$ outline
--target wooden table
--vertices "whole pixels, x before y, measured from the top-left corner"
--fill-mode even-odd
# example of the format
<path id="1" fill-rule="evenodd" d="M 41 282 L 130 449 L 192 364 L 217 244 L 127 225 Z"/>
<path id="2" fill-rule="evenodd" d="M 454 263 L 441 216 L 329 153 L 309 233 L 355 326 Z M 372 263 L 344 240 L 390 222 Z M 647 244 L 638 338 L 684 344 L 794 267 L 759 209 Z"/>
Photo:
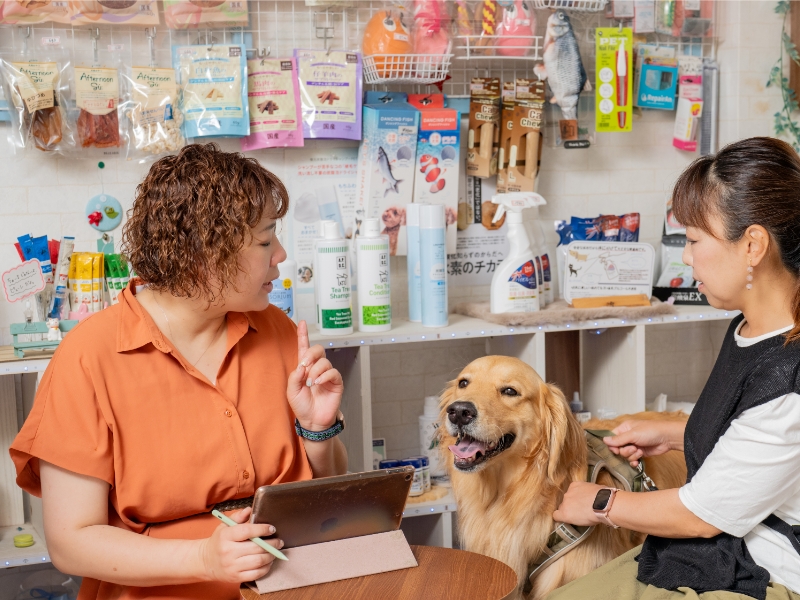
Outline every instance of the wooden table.
<path id="1" fill-rule="evenodd" d="M 411 549 L 419 564 L 417 568 L 406 569 L 362 577 L 261 595 L 243 585 L 240 592 L 244 600 L 417 600 L 428 598 L 438 600 L 502 600 L 514 592 L 517 585 L 517 577 L 512 569 L 500 561 L 481 555 L 465 551 L 434 547 L 412 545 Z"/>

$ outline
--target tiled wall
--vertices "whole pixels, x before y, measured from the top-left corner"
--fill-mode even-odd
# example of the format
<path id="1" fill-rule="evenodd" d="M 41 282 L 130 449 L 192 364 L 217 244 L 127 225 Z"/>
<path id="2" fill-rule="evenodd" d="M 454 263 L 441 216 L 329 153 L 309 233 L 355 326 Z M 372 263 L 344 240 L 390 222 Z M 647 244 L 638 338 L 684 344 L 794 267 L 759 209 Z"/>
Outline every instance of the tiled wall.
<path id="1" fill-rule="evenodd" d="M 542 219 L 549 221 L 574 215 L 588 216 L 602 212 L 621 213 L 637 211 L 642 214 L 641 240 L 659 247 L 664 201 L 677 174 L 695 157 L 670 146 L 674 114 L 647 110 L 635 119 L 633 133 L 598 135 L 596 144 L 588 150 L 545 149 L 539 190 L 549 203 L 540 210 Z M 58 238 L 64 235 L 75 235 L 78 250 L 91 250 L 97 235 L 85 223 L 83 212 L 87 199 L 101 191 L 98 161 L 12 157 L 8 145 L 0 142 L 0 273 L 19 262 L 12 244 L 17 235 L 29 232 Z M 763 87 L 779 48 L 780 20 L 773 12 L 774 2 L 728 0 L 718 3 L 719 57 L 721 68 L 720 143 L 755 135 L 771 135 L 772 114 L 779 104 L 777 91 Z M 373 349 L 375 416 L 375 434 L 389 438 L 391 451 L 411 452 L 416 446 L 416 420 L 424 394 L 438 392 L 449 377 L 468 361 L 484 352 L 479 342 L 443 342 L 388 349 Z M 676 400 L 696 398 L 708 369 L 719 332 L 716 325 L 703 324 L 684 328 L 680 326 L 657 326 L 648 331 L 647 398 L 663 391 Z M 135 187 L 148 167 L 110 159 L 102 173 L 103 189 L 118 198 L 126 210 L 131 204 Z M 404 295 L 405 259 L 398 259 L 393 266 L 395 311 L 400 317 L 407 313 Z M 0 300 L 0 344 L 10 344 L 9 323 L 21 320 L 21 307 Z M 460 300 L 488 300 L 488 287 L 451 288 L 451 305 Z M 260 151 L 252 154 L 279 175 L 283 175 L 283 151 Z M 238 149 L 236 142 L 225 142 L 225 149 Z M 555 233 L 550 233 L 550 245 L 555 243 Z M 687 379 L 685 372 L 696 373 Z"/>

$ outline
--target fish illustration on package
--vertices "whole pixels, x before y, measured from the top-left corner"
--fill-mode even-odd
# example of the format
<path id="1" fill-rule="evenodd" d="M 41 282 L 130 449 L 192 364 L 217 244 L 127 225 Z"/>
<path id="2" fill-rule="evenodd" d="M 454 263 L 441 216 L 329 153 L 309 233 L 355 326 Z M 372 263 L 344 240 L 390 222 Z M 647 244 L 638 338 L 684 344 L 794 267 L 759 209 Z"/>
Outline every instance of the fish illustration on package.
<path id="1" fill-rule="evenodd" d="M 538 65 L 533 69 L 540 80 L 547 80 L 553 95 L 550 101 L 560 106 L 564 120 L 576 120 L 579 96 L 581 92 L 591 90 L 591 85 L 588 81 L 587 75 L 580 56 L 578 44 L 569 18 L 564 11 L 560 10 L 548 17 L 543 53 L 543 65 Z"/>
<path id="2" fill-rule="evenodd" d="M 384 197 L 391 191 L 398 193 L 398 184 L 403 180 L 398 180 L 393 176 L 388 157 L 383 147 L 379 147 L 378 154 L 378 165 L 385 184 Z"/>

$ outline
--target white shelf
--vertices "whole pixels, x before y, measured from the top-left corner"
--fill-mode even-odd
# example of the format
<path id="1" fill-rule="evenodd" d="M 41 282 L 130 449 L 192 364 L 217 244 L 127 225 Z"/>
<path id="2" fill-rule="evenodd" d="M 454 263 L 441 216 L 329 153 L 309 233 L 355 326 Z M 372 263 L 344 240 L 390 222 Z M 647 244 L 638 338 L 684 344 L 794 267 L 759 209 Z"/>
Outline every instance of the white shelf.
<path id="1" fill-rule="evenodd" d="M 523 326 L 509 327 L 457 314 L 451 314 L 448 326 L 440 328 L 427 328 L 418 323 L 413 323 L 406 320 L 397 320 L 392 330 L 381 333 L 369 333 L 355 332 L 349 335 L 341 336 L 322 335 L 312 327 L 311 342 L 320 344 L 327 348 L 355 347 L 369 345 L 420 342 L 451 339 L 478 338 L 536 333 L 540 331 L 546 332 L 600 329 L 680 322 L 693 322 L 732 319 L 738 312 L 720 310 L 707 306 L 683 306 L 677 306 L 677 314 L 635 320 L 615 319 L 600 319 L 593 321 L 579 321 L 562 325 Z"/>
<path id="2" fill-rule="evenodd" d="M 0 569 L 50 562 L 50 557 L 44 539 L 29 522 L 24 525 L 0 527 Z M 18 548 L 14 546 L 13 541 L 14 536 L 25 533 L 32 534 L 34 539 L 34 544 L 26 548 Z"/>
<path id="3" fill-rule="evenodd" d="M 456 502 L 451 489 L 447 495 L 441 498 L 427 502 L 406 504 L 402 517 L 406 518 L 436 514 L 447 513 L 456 511 Z"/>

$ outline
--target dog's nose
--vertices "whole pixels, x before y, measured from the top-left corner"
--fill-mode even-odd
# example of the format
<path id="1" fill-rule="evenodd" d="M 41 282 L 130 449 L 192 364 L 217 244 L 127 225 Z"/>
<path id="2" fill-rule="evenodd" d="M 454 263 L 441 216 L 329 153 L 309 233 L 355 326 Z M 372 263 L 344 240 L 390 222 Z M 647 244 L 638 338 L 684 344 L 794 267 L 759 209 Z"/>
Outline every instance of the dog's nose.
<path id="1" fill-rule="evenodd" d="M 447 407 L 447 412 L 450 422 L 458 426 L 466 426 L 477 417 L 477 409 L 473 403 L 469 402 L 454 402 Z"/>

